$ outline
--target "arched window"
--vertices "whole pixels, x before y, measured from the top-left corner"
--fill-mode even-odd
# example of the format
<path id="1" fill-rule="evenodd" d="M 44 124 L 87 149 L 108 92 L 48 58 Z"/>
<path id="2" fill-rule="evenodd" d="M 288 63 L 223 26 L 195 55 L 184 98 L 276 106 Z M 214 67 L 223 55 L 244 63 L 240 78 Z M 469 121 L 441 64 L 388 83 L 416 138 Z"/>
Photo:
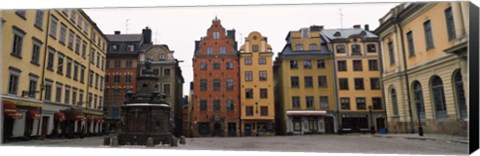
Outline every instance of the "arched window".
<path id="1" fill-rule="evenodd" d="M 420 120 L 424 120 L 425 118 L 425 110 L 424 105 L 423 94 L 421 84 L 417 81 L 416 80 L 413 84 L 413 90 L 415 103 L 417 111 L 417 114 L 420 118 Z"/>
<path id="2" fill-rule="evenodd" d="M 465 94 L 463 86 L 462 76 L 460 70 L 458 70 L 454 72 L 453 81 L 454 82 L 456 101 L 458 106 L 459 112 L 458 112 L 461 118 L 463 119 L 468 117 L 468 115 L 466 103 Z"/>
<path id="3" fill-rule="evenodd" d="M 444 93 L 443 84 L 441 78 L 437 76 L 434 76 L 431 81 L 431 88 L 432 90 L 433 100 L 435 108 L 436 118 L 439 119 L 445 119 L 448 117 L 447 114 L 445 101 L 445 97 Z"/>
<path id="4" fill-rule="evenodd" d="M 397 95 L 395 89 L 392 89 L 391 92 L 391 98 L 392 108 L 393 114 L 394 116 L 398 116 L 399 114 L 398 110 Z"/>

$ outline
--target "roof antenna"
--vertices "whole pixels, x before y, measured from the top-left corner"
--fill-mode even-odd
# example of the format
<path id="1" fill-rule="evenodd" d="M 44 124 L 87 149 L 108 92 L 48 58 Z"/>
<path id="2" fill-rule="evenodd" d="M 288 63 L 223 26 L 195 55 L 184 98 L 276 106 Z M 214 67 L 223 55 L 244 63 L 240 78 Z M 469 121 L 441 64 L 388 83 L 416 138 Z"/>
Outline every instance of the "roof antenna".
<path id="1" fill-rule="evenodd" d="M 131 19 L 126 19 L 126 34 L 128 34 L 128 21 Z"/>
<path id="2" fill-rule="evenodd" d="M 343 30 L 343 15 L 342 10 L 340 7 L 339 10 L 340 22 L 340 26 Z"/>

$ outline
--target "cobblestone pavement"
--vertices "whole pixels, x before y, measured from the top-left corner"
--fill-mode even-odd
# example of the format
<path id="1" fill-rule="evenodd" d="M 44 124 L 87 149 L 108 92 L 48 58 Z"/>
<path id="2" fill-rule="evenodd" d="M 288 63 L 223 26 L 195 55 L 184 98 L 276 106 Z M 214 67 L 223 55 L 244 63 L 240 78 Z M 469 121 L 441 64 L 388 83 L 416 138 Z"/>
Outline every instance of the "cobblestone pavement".
<path id="1" fill-rule="evenodd" d="M 284 152 L 311 152 L 334 153 L 365 153 L 388 154 L 427 154 L 450 155 L 467 155 L 468 151 L 468 144 L 453 142 L 448 142 L 432 140 L 425 140 L 411 139 L 399 137 L 377 137 L 370 135 L 356 134 L 358 135 L 318 135 L 296 136 L 253 137 L 226 137 L 222 138 L 218 137 L 210 138 L 186 138 L 187 144 L 183 145 L 179 144 L 178 147 L 172 147 L 165 145 L 160 145 L 153 147 L 159 149 L 199 150 L 247 151 L 261 151 Z M 103 137 L 90 137 L 82 139 L 57 139 L 35 140 L 20 142 L 12 142 L 3 145 L 5 146 L 32 146 L 79 147 L 112 148 L 108 146 L 103 146 Z M 148 148 L 143 146 L 120 146 L 119 148 Z"/>

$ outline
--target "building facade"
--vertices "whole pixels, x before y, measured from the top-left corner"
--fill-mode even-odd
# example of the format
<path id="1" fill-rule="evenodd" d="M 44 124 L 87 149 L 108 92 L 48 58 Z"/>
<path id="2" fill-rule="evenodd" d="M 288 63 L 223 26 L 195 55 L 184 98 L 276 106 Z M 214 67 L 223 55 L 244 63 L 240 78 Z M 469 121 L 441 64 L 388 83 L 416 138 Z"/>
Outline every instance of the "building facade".
<path id="1" fill-rule="evenodd" d="M 139 66 L 138 73 L 141 77 L 146 68 L 145 63 L 147 61 L 151 63 L 151 67 L 153 70 L 153 74 L 159 78 L 155 86 L 158 92 L 163 94 L 166 96 L 165 101 L 170 104 L 171 108 L 170 120 L 174 123 L 174 130 L 173 134 L 178 137 L 182 132 L 182 124 L 181 120 L 182 116 L 183 86 L 184 81 L 181 70 L 179 64 L 181 61 L 176 59 L 174 56 L 174 51 L 170 50 L 167 45 L 153 45 L 147 48 L 139 54 Z"/>
<path id="2" fill-rule="evenodd" d="M 141 34 L 123 34 L 119 31 L 115 31 L 114 34 L 110 34 L 106 35 L 108 42 L 105 83 L 106 84 L 105 95 L 105 117 L 106 128 L 110 131 L 117 130 L 121 115 L 121 107 L 127 99 L 125 98 L 126 92 L 136 93 L 137 89 L 137 83 L 138 55 L 141 50 L 151 45 L 151 31 L 148 27 L 143 29 Z"/>
<path id="3" fill-rule="evenodd" d="M 240 92 L 241 122 L 240 132 L 242 136 L 274 135 L 275 133 L 274 127 L 275 111 L 273 83 L 273 63 L 272 58 L 273 54 L 271 46 L 267 42 L 267 38 L 263 36 L 258 32 L 254 31 L 249 34 L 245 39 L 245 44 L 241 46 L 240 51 Z"/>
<path id="4" fill-rule="evenodd" d="M 332 53 L 328 50 L 326 40 L 319 34 L 324 26 L 311 26 L 311 27 L 289 32 L 286 39 L 287 43 L 281 53 L 279 53 L 274 63 L 274 76 L 276 125 L 277 133 L 281 135 L 288 134 L 305 134 L 332 133 L 337 132 L 334 113 L 335 109 L 334 79 L 333 74 Z"/>
<path id="5" fill-rule="evenodd" d="M 383 60 L 383 82 L 388 121 L 388 128 L 390 132 L 418 132 L 418 128 L 422 126 L 424 133 L 439 133 L 467 135 L 468 111 L 467 101 L 468 97 L 467 53 L 469 13 L 469 2 L 440 2 L 436 3 L 403 3 L 397 6 L 380 19 L 380 26 L 374 32 L 380 36 Z"/>
<path id="6" fill-rule="evenodd" d="M 81 9 L 64 9 L 62 10 L 14 10 L 1 12 L 2 50 L 1 65 L 3 74 L 2 84 L 6 84 L 1 88 L 2 103 L 5 110 L 4 121 L 4 139 L 9 140 L 18 138 L 22 139 L 64 136 L 71 137 L 87 134 L 98 134 L 102 129 L 101 123 L 103 116 L 103 81 L 105 73 L 106 44 L 107 40 L 101 31 L 96 25 Z"/>
<path id="7" fill-rule="evenodd" d="M 371 129 L 378 130 L 386 127 L 386 118 L 384 110 L 381 82 L 380 59 L 380 54 L 378 42 L 378 36 L 369 31 L 368 24 L 363 30 L 360 25 L 356 25 L 352 28 L 348 29 L 326 29 L 321 32 L 329 41 L 328 47 L 331 49 L 334 55 L 334 73 L 336 89 L 338 110 L 338 118 L 339 128 L 344 131 L 370 131 Z"/>
<path id="8" fill-rule="evenodd" d="M 193 122 L 194 136 L 239 136 L 240 118 L 240 103 L 239 98 L 240 94 L 239 81 L 239 68 L 237 46 L 235 39 L 235 30 L 225 30 L 221 24 L 220 20 L 215 18 L 207 32 L 207 36 L 201 38 L 201 40 L 195 42 L 195 52 L 193 60 L 194 78 L 194 99 Z"/>

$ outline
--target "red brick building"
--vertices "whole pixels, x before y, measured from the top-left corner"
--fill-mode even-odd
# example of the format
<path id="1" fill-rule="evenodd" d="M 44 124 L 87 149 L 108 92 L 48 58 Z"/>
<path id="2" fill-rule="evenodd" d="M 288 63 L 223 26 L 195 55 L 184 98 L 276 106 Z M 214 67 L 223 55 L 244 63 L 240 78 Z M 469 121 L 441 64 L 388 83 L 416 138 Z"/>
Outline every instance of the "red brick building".
<path id="1" fill-rule="evenodd" d="M 195 51 L 193 60 L 194 76 L 194 90 L 195 94 L 193 99 L 193 136 L 239 136 L 240 119 L 239 82 L 239 68 L 237 46 L 235 39 L 235 30 L 225 30 L 219 19 L 215 18 L 207 32 L 207 36 L 203 37 L 199 41 L 195 41 Z"/>

